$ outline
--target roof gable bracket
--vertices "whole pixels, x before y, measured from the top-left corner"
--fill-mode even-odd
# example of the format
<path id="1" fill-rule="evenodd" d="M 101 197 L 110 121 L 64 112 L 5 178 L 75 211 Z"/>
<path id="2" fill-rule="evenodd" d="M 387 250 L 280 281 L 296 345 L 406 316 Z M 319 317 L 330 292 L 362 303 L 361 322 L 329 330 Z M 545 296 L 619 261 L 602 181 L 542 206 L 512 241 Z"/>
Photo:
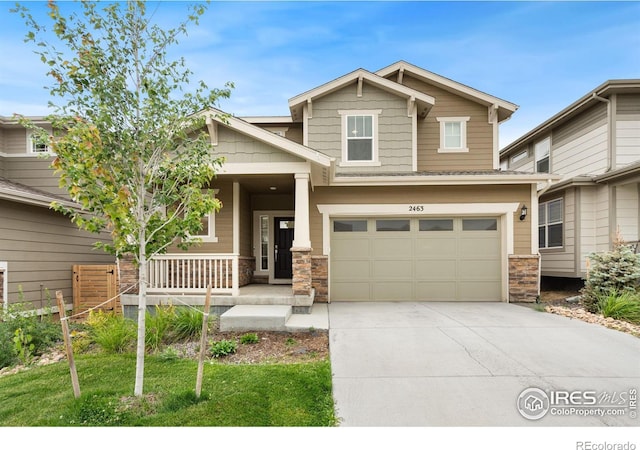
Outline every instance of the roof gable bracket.
<path id="1" fill-rule="evenodd" d="M 415 105 L 416 107 L 416 100 L 413 96 L 407 99 L 407 116 L 411 118 L 416 110 Z"/>
<path id="2" fill-rule="evenodd" d="M 357 97 L 362 97 L 363 80 L 363 76 L 361 74 L 358 78 L 357 93 Z"/>
<path id="3" fill-rule="evenodd" d="M 497 104 L 493 104 L 489 106 L 488 107 L 488 123 L 493 124 L 493 123 L 497 123 L 499 122 L 498 117 L 498 112 L 499 108 Z"/>
<path id="4" fill-rule="evenodd" d="M 398 84 L 402 84 L 403 83 L 404 67 L 401 66 L 399 70 L 398 71 L 397 82 Z"/>
<path id="5" fill-rule="evenodd" d="M 211 116 L 207 116 L 206 119 L 206 125 L 208 130 L 210 142 L 212 146 L 214 146 L 218 145 L 218 126 L 217 122 L 213 120 Z"/>
<path id="6" fill-rule="evenodd" d="M 312 118 L 312 101 L 310 97 L 308 100 L 307 98 L 307 118 Z"/>

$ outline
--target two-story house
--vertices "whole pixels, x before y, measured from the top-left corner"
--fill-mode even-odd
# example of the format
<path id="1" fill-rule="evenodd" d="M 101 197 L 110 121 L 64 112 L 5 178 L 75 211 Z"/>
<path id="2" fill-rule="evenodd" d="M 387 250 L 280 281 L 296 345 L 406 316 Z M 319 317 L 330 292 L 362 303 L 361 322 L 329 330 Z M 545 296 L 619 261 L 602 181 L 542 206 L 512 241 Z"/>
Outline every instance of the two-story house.
<path id="1" fill-rule="evenodd" d="M 402 61 L 375 72 L 359 69 L 289 99 L 290 116 L 219 119 L 217 110 L 207 111 L 207 128 L 216 152 L 227 159 L 210 189 L 225 205 L 219 213 L 207 218 L 202 236 L 203 244 L 186 253 L 175 249 L 151 262 L 149 272 L 150 303 L 172 294 L 202 293 L 209 282 L 213 282 L 214 292 L 237 296 L 242 286 L 252 283 L 292 284 L 292 304 L 303 307 L 319 301 L 533 301 L 539 293 L 539 260 L 537 242 L 538 184 L 547 180 L 550 175 L 504 171 L 499 168 L 498 126 L 516 111 L 516 105 Z"/>
<path id="2" fill-rule="evenodd" d="M 640 237 L 640 79 L 607 81 L 515 141 L 502 150 L 500 156 L 502 168 L 510 170 L 560 174 L 561 179 L 548 185 L 541 185 L 539 206 L 537 239 L 542 257 L 542 275 L 554 277 L 586 278 L 589 254 L 610 250 L 618 234 L 627 242 L 637 242 Z"/>
<path id="3" fill-rule="evenodd" d="M 60 289 L 67 300 L 72 298 L 72 268 L 73 264 L 114 263 L 114 257 L 93 249 L 93 244 L 98 240 L 96 236 L 79 230 L 67 217 L 50 209 L 51 202 L 56 201 L 73 206 L 65 192 L 58 187 L 58 180 L 50 166 L 53 157 L 46 146 L 32 140 L 30 131 L 25 128 L 16 119 L 0 117 L 0 300 L 4 307 L 19 301 L 29 302 L 35 310 L 47 306 L 47 290 L 52 297 Z M 32 117 L 33 122 L 46 129 L 50 126 L 43 118 Z"/>

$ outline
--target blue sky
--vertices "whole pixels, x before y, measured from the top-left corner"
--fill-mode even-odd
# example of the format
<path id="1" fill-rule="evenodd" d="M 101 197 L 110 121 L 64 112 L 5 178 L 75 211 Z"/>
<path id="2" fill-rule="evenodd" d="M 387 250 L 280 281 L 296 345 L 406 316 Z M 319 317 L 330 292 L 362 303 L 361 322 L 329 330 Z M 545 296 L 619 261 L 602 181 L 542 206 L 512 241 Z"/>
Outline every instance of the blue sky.
<path id="1" fill-rule="evenodd" d="M 220 103 L 221 108 L 236 115 L 288 115 L 288 99 L 358 68 L 375 71 L 401 59 L 518 105 L 520 109 L 500 129 L 502 147 L 512 141 L 608 79 L 619 78 L 640 78 L 640 2 L 534 2 L 336 1 L 317 2 L 273 1 L 213 1 L 198 27 L 192 28 L 176 50 L 176 55 L 184 56 L 195 73 L 193 80 L 203 80 L 211 87 L 222 87 L 227 80 L 236 84 L 231 98 Z M 42 115 L 47 113 L 46 68 L 23 40 L 26 28 L 19 16 L 8 12 L 14 1 L 0 2 L 0 115 L 9 116 L 13 114 Z M 187 12 L 184 2 L 161 2 L 148 5 L 158 22 L 171 26 Z M 25 2 L 28 7 L 43 17 L 46 9 L 44 2 Z"/>

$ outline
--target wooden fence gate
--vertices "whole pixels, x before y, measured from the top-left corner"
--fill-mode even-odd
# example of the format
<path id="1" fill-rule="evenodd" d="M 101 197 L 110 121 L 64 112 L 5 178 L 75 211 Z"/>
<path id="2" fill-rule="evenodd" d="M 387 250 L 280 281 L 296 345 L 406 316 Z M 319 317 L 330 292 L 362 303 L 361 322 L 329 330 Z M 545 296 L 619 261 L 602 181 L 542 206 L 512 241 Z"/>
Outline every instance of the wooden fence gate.
<path id="1" fill-rule="evenodd" d="M 118 294 L 117 275 L 117 266 L 113 264 L 111 265 L 73 265 L 73 295 L 74 313 L 82 312 L 101 304 L 110 299 L 113 299 L 99 308 L 104 311 L 110 311 L 121 312 L 121 307 Z"/>

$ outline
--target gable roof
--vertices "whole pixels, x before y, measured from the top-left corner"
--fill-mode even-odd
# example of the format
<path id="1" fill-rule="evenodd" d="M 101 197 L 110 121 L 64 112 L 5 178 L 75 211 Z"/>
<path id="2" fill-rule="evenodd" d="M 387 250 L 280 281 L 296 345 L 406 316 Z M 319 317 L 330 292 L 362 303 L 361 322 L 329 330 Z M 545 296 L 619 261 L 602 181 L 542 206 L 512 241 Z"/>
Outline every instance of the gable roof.
<path id="1" fill-rule="evenodd" d="M 426 70 L 402 60 L 377 71 L 376 74 L 385 78 L 395 73 L 403 74 L 408 73 L 417 78 L 450 92 L 486 106 L 496 105 L 498 108 L 498 118 L 500 122 L 506 120 L 518 109 L 518 105 L 480 91 L 450 79 Z"/>
<path id="2" fill-rule="evenodd" d="M 246 121 L 214 108 L 198 113 L 219 124 L 230 128 L 240 133 L 284 151 L 298 157 L 325 167 L 330 167 L 334 159 L 309 147 L 299 144 Z"/>
<path id="3" fill-rule="evenodd" d="M 304 105 L 316 99 L 338 90 L 356 81 L 361 82 L 365 81 L 381 89 L 407 99 L 409 101 L 415 101 L 418 107 L 418 115 L 424 118 L 435 103 L 435 99 L 427 94 L 421 92 L 379 76 L 361 68 L 306 92 L 294 97 L 289 100 L 289 106 L 293 120 L 298 121 L 302 120 L 302 113 Z"/>
<path id="4" fill-rule="evenodd" d="M 586 109 L 602 101 L 613 93 L 640 92 L 640 79 L 615 79 L 606 81 L 530 131 L 503 148 L 500 152 L 501 157 L 505 156 L 526 143 L 539 139 L 541 135 L 549 133 L 551 130 L 569 120 Z"/>
<path id="5" fill-rule="evenodd" d="M 52 202 L 56 202 L 72 208 L 79 208 L 79 205 L 67 199 L 44 191 L 11 181 L 5 178 L 0 177 L 0 199 L 38 206 L 46 207 L 50 207 Z"/>

